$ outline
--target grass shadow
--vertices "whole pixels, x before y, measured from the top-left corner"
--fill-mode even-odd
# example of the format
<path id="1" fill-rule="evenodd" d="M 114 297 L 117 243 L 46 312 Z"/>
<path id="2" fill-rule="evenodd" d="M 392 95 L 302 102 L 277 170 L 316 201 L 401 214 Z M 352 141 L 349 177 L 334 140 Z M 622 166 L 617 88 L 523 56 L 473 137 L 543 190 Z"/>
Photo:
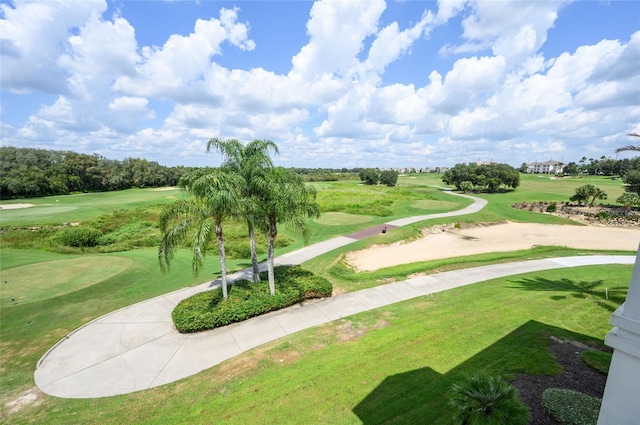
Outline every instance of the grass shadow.
<path id="1" fill-rule="evenodd" d="M 497 375 L 510 379 L 521 373 L 533 375 L 555 375 L 562 372 L 562 368 L 556 361 L 549 348 L 549 339 L 551 335 L 562 338 L 576 340 L 597 346 L 602 343 L 586 336 L 535 321 L 529 321 L 444 374 L 438 372 L 429 367 L 421 368 L 385 377 L 380 384 L 354 407 L 353 411 L 365 425 L 392 423 L 397 424 L 414 424 L 418 423 L 441 424 L 451 424 L 451 411 L 447 403 L 452 384 L 466 375 L 475 372 Z M 433 403 L 433 398 L 442 400 L 442 403 Z"/>
<path id="2" fill-rule="evenodd" d="M 589 300 L 611 312 L 615 311 L 617 307 L 625 301 L 627 290 L 628 288 L 620 286 L 606 287 L 606 283 L 602 280 L 576 280 L 567 278 L 555 279 L 550 279 L 537 276 L 530 278 L 525 278 L 512 281 L 515 285 L 513 288 L 536 292 L 546 292 L 553 293 L 549 298 L 555 301 L 561 301 L 569 298 Z"/>

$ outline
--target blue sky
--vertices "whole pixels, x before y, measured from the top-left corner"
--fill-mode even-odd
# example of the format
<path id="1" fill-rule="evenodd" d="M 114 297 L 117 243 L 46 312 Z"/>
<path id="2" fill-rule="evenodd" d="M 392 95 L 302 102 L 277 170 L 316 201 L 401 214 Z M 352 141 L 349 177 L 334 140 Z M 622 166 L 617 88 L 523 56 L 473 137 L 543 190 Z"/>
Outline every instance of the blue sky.
<path id="1" fill-rule="evenodd" d="M 271 139 L 280 147 L 277 165 L 304 167 L 435 167 L 475 161 L 494 161 L 512 164 L 553 159 L 569 162 L 585 157 L 614 156 L 615 148 L 635 142 L 626 133 L 640 131 L 640 2 L 634 1 L 346 1 L 141 1 L 65 0 L 34 2 L 0 1 L 1 72 L 0 126 L 2 145 L 95 153 L 114 159 L 140 157 L 167 165 L 219 165 L 220 157 L 205 152 L 209 138 Z"/>

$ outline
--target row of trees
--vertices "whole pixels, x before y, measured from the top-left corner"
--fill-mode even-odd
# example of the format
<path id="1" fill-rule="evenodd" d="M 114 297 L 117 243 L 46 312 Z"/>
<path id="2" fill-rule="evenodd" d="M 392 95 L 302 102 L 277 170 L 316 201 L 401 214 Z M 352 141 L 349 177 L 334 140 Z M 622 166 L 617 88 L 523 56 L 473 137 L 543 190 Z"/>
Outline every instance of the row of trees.
<path id="1" fill-rule="evenodd" d="M 520 183 L 520 174 L 516 169 L 506 164 L 486 164 L 478 165 L 473 162 L 468 164 L 457 164 L 443 174 L 442 181 L 447 184 L 455 185 L 456 189 L 463 192 L 480 191 L 487 191 L 493 193 L 499 191 L 501 187 L 514 189 L 518 187 Z"/>
<path id="2" fill-rule="evenodd" d="M 166 167 L 154 162 L 136 158 L 127 158 L 122 161 L 108 159 L 96 154 L 90 155 L 66 151 L 59 151 L 29 148 L 0 147 L 0 193 L 3 198 L 44 196 L 66 194 L 74 192 L 123 190 L 134 187 L 156 187 L 176 185 L 180 177 L 192 169 L 183 167 Z"/>
<path id="3" fill-rule="evenodd" d="M 603 156 L 599 159 L 589 158 L 584 157 L 577 162 L 570 162 L 565 165 L 563 172 L 568 175 L 594 175 L 615 176 L 624 177 L 628 171 L 640 169 L 640 157 L 620 159 L 620 160 Z"/>
<path id="4" fill-rule="evenodd" d="M 306 244 L 309 234 L 305 219 L 309 217 L 318 217 L 320 213 L 315 197 L 315 189 L 305 184 L 300 175 L 289 169 L 274 167 L 269 152 L 278 153 L 277 144 L 268 140 L 256 140 L 244 145 L 234 138 L 226 140 L 215 138 L 208 142 L 207 151 L 214 149 L 221 153 L 224 159 L 221 167 L 213 169 L 199 169 L 182 177 L 178 184 L 192 195 L 191 199 L 178 201 L 165 207 L 160 216 L 160 226 L 163 236 L 159 249 L 159 261 L 162 269 L 167 270 L 177 248 L 187 239 L 193 251 L 192 269 L 196 275 L 201 270 L 208 247 L 216 239 L 220 261 L 223 298 L 227 298 L 227 277 L 223 225 L 224 221 L 231 218 L 246 221 L 252 261 L 252 281 L 256 283 L 260 281 L 255 239 L 257 229 L 267 234 L 268 276 L 270 293 L 275 295 L 274 268 L 274 249 L 279 223 L 286 223 L 301 231 Z"/>

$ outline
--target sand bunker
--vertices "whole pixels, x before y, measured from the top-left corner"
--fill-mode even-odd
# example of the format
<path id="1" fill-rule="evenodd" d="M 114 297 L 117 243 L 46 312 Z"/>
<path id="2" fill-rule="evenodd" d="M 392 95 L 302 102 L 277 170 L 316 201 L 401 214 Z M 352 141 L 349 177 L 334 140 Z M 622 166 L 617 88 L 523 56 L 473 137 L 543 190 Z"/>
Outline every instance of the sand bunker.
<path id="1" fill-rule="evenodd" d="M 15 209 L 26 208 L 30 207 L 35 206 L 34 204 L 22 203 L 20 204 L 6 204 L 0 205 L 0 209 Z"/>
<path id="2" fill-rule="evenodd" d="M 156 188 L 150 189 L 153 191 L 169 191 L 179 189 L 176 187 L 159 187 L 161 188 Z"/>
<path id="3" fill-rule="evenodd" d="M 424 230 L 422 239 L 407 243 L 396 243 L 389 245 L 378 245 L 347 254 L 346 261 L 358 271 L 371 271 L 396 265 L 438 259 L 471 255 L 492 252 L 502 252 L 526 249 L 541 245 L 562 246 L 583 249 L 637 250 L 640 240 L 640 229 L 614 228 L 590 226 L 548 225 L 525 223 L 508 223 L 462 229 L 449 228 L 434 234 L 429 228 Z"/>

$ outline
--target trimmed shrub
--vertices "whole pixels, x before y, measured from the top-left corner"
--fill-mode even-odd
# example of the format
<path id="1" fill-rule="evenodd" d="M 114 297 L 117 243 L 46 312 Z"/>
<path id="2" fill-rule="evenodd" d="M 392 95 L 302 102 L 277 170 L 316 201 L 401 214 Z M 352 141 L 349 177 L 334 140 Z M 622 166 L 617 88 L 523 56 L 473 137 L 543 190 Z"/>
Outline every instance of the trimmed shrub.
<path id="1" fill-rule="evenodd" d="M 542 403 L 544 407 L 554 419 L 563 424 L 568 425 L 596 425 L 601 404 L 601 399 L 576 391 L 566 389 L 552 388 L 548 388 L 542 395 Z"/>
<path id="2" fill-rule="evenodd" d="M 172 319 L 177 330 L 182 333 L 192 333 L 212 329 L 248 319 L 268 312 L 278 310 L 308 299 L 327 297 L 331 296 L 333 289 L 329 281 L 297 266 L 282 266 L 274 268 L 274 275 L 276 283 L 276 293 L 272 296 L 269 291 L 266 272 L 261 273 L 261 282 L 254 284 L 247 280 L 236 281 L 230 288 L 228 299 L 225 301 L 219 288 L 209 291 L 199 293 L 180 302 L 172 312 Z"/>
<path id="3" fill-rule="evenodd" d="M 580 355 L 580 359 L 585 363 L 596 370 L 606 375 L 608 374 L 610 365 L 612 358 L 612 354 L 610 353 L 597 350 L 585 350 Z"/>
<path id="4" fill-rule="evenodd" d="M 485 424 L 506 425 L 527 425 L 530 413 L 520 400 L 517 391 L 505 380 L 499 376 L 469 375 L 463 380 L 453 385 L 449 404 L 454 408 L 454 423 L 461 425 L 481 425 Z"/>
<path id="5" fill-rule="evenodd" d="M 551 213 L 556 212 L 557 208 L 557 204 L 555 203 L 551 203 L 551 204 L 547 206 L 546 211 L 547 212 Z"/>
<path id="6" fill-rule="evenodd" d="M 56 239 L 63 245 L 74 247 L 93 247 L 99 244 L 99 241 L 103 234 L 100 231 L 90 227 L 82 226 L 76 227 L 68 227 L 59 232 L 56 236 Z"/>

